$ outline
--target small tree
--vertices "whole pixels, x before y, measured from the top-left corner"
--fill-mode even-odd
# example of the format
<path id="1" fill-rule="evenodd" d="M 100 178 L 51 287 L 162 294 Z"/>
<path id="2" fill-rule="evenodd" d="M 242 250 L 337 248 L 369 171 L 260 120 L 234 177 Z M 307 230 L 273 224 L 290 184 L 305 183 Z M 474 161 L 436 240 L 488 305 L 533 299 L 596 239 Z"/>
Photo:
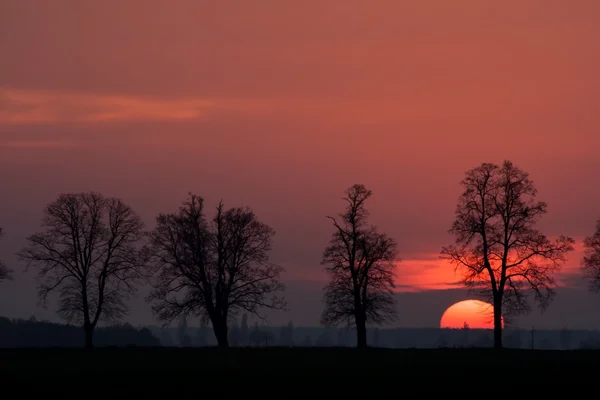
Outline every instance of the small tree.
<path id="1" fill-rule="evenodd" d="M 565 350 L 569 349 L 570 345 L 571 345 L 572 335 L 570 330 L 566 327 L 565 327 L 561 329 L 560 334 L 560 341 L 562 349 Z"/>
<path id="2" fill-rule="evenodd" d="M 191 345 L 191 339 L 188 333 L 188 326 L 187 319 L 185 315 L 181 315 L 177 329 L 178 339 L 178 343 L 180 347 L 190 347 Z"/>
<path id="3" fill-rule="evenodd" d="M 469 342 L 470 332 L 471 331 L 470 326 L 465 320 L 463 325 L 462 332 L 462 344 L 464 347 L 468 347 L 469 346 Z"/>
<path id="4" fill-rule="evenodd" d="M 280 339 L 279 341 L 280 345 L 289 347 L 293 346 L 294 342 L 293 341 L 293 333 L 294 329 L 293 324 L 290 320 L 287 325 L 280 328 Z"/>
<path id="5" fill-rule="evenodd" d="M 0 262 L 0 282 L 4 280 L 11 280 L 12 278 L 12 270 L 7 267 L 1 260 Z M 1 227 L 0 229 L 0 239 L 1 239 L 3 235 L 3 231 Z"/>
<path id="6" fill-rule="evenodd" d="M 326 325 L 337 325 L 344 322 L 355 325 L 357 333 L 357 347 L 362 348 L 367 347 L 367 322 L 375 325 L 394 320 L 397 312 L 393 293 L 397 250 L 395 241 L 386 235 L 378 232 L 376 228 L 367 224 L 368 212 L 364 204 L 373 194 L 363 185 L 356 184 L 348 189 L 343 199 L 346 203 L 346 209 L 339 217 L 340 221 L 332 217 L 327 217 L 333 221 L 334 230 L 330 243 L 324 251 L 322 262 L 331 279 L 324 290 L 325 308 L 321 322 Z"/>
<path id="7" fill-rule="evenodd" d="M 547 211 L 547 204 L 536 200 L 537 192 L 528 174 L 506 160 L 502 166 L 486 163 L 468 171 L 461 183 L 464 188 L 456 209 L 456 218 L 449 232 L 456 237 L 455 244 L 442 248 L 441 257 L 451 262 L 463 275 L 463 283 L 468 287 L 477 291 L 493 304 L 494 318 L 494 347 L 502 348 L 502 319 L 531 311 L 527 294 L 531 294 L 543 311 L 553 298 L 555 283 L 553 276 L 561 267 L 567 253 L 573 250 L 573 239 L 563 236 L 551 241 L 535 228 L 535 224 Z"/>
<path id="8" fill-rule="evenodd" d="M 229 331 L 229 338 L 228 338 L 230 346 L 234 346 L 235 347 L 240 346 L 240 335 L 241 329 L 238 325 L 237 321 L 235 321 L 232 328 Z"/>
<path id="9" fill-rule="evenodd" d="M 27 262 L 27 267 L 37 268 L 39 283 L 38 288 L 41 301 L 45 305 L 50 294 L 54 292 L 59 294 L 57 314 L 68 322 L 75 321 L 82 323 L 85 334 L 85 347 L 92 347 L 94 330 L 100 320 L 116 321 L 127 313 L 126 301 L 136 290 L 136 285 L 143 276 L 143 264 L 138 247 L 139 242 L 143 237 L 143 223 L 130 207 L 117 198 L 106 198 L 95 192 L 74 194 L 62 194 L 44 209 L 43 231 L 27 238 L 28 245 L 18 253 L 19 258 Z"/>
<path id="10" fill-rule="evenodd" d="M 248 321 L 248 317 L 246 313 L 242 314 L 242 319 L 240 329 L 240 336 L 241 346 L 247 346 L 249 343 L 249 332 Z"/>
<path id="11" fill-rule="evenodd" d="M 375 328 L 372 333 L 372 339 L 374 348 L 375 347 L 379 347 L 380 345 L 379 340 L 380 342 L 379 329 L 380 328 Z"/>
<path id="12" fill-rule="evenodd" d="M 155 271 L 154 287 L 148 299 L 153 303 L 153 310 L 159 319 L 168 323 L 178 316 L 191 314 L 211 321 L 215 336 L 220 347 L 228 347 L 228 319 L 243 311 L 260 316 L 260 308 L 283 309 L 286 301 L 278 295 L 284 288 L 279 279 L 282 268 L 269 262 L 268 257 L 274 232 L 269 226 L 259 221 L 254 213 L 248 208 L 233 208 L 225 211 L 222 203 L 217 207 L 216 214 L 210 223 L 205 219 L 203 198 L 191 193 L 189 199 L 183 203 L 178 212 L 158 215 L 156 228 L 150 234 L 150 243 L 147 252 Z"/>
<path id="13" fill-rule="evenodd" d="M 197 329 L 196 334 L 196 345 L 202 347 L 207 345 L 207 327 L 206 320 L 202 319 L 200 321 L 200 325 Z"/>
<path id="14" fill-rule="evenodd" d="M 596 225 L 596 230 L 593 235 L 584 239 L 584 245 L 585 253 L 582 264 L 585 277 L 589 280 L 589 289 L 593 292 L 600 293 L 600 218 Z"/>

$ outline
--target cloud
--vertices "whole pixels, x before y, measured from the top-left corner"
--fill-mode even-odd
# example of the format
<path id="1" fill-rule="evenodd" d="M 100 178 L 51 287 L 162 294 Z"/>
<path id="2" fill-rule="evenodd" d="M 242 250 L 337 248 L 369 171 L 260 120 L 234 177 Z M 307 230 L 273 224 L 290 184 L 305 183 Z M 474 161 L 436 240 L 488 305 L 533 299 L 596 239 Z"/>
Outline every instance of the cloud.
<path id="1" fill-rule="evenodd" d="M 400 292 L 413 292 L 429 290 L 445 290 L 463 288 L 459 281 L 459 275 L 454 273 L 454 267 L 445 261 L 439 259 L 437 254 L 430 255 L 419 255 L 419 258 L 406 259 L 399 262 L 396 269 L 397 277 L 396 281 L 397 283 L 396 289 Z"/>
<path id="2" fill-rule="evenodd" d="M 461 270 L 455 272 L 455 266 L 444 260 L 440 259 L 438 254 L 415 253 L 411 257 L 398 262 L 396 266 L 396 280 L 395 291 L 399 293 L 412 293 L 443 290 L 464 289 L 464 285 L 460 282 Z M 568 260 L 560 271 L 555 276 L 558 286 L 565 288 L 580 288 L 585 286 L 578 264 L 583 252 L 581 240 L 576 240 L 575 251 L 568 255 Z M 295 264 L 293 265 L 283 265 L 286 269 L 285 279 L 291 281 L 310 281 L 325 285 L 328 278 L 324 272 L 311 269 L 307 269 Z"/>
<path id="3" fill-rule="evenodd" d="M 188 120 L 201 118 L 209 112 L 216 104 L 211 100 L 199 98 L 190 98 L 163 100 L 129 96 L 92 94 L 68 92 L 15 89 L 0 89 L 0 124 L 37 124 L 71 122 L 99 122 L 145 120 Z"/>
<path id="4" fill-rule="evenodd" d="M 4 143 L 0 143 L 0 146 L 3 147 L 15 149 L 59 149 L 76 147 L 77 143 L 71 141 L 49 140 L 12 140 Z"/>
<path id="5" fill-rule="evenodd" d="M 460 270 L 455 272 L 455 267 L 446 261 L 439 259 L 439 254 L 416 254 L 413 258 L 404 260 L 398 263 L 397 268 L 396 291 L 401 292 L 414 292 L 434 290 L 443 290 L 464 288 L 460 281 L 461 274 Z M 576 238 L 576 243 L 573 250 L 567 257 L 567 261 L 559 272 L 555 276 L 558 286 L 565 288 L 580 288 L 585 287 L 586 283 L 581 274 L 579 263 L 583 255 L 583 249 L 582 238 Z"/>
<path id="6" fill-rule="evenodd" d="M 196 97 L 154 98 L 142 96 L 49 90 L 10 88 L 0 88 L 0 125 L 53 124 L 81 122 L 88 123 L 134 121 L 175 121 L 196 120 L 211 115 L 218 114 L 228 117 L 232 114 L 250 117 L 267 117 L 317 119 L 321 125 L 341 123 L 345 124 L 360 121 L 373 121 L 373 115 L 377 115 L 377 119 L 398 120 L 431 118 L 428 112 L 420 112 L 415 107 L 397 104 L 389 99 L 366 102 L 358 98 L 302 97 L 268 97 L 258 98 Z"/>

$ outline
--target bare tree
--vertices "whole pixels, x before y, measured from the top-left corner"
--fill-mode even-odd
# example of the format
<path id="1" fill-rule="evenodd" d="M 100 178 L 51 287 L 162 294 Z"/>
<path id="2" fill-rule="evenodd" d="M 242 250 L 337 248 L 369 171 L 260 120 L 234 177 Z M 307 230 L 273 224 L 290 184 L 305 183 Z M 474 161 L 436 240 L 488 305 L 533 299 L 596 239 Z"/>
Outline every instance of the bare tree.
<path id="1" fill-rule="evenodd" d="M 153 310 L 159 319 L 168 323 L 179 316 L 191 314 L 211 321 L 219 347 L 228 347 L 228 319 L 243 311 L 262 317 L 259 312 L 261 308 L 280 309 L 285 308 L 285 301 L 279 294 L 284 288 L 279 279 L 282 268 L 269 262 L 268 256 L 274 232 L 269 226 L 260 222 L 252 211 L 246 208 L 233 208 L 225 211 L 221 202 L 217 208 L 216 214 L 210 223 L 205 219 L 203 198 L 191 194 L 176 213 L 158 215 L 156 228 L 152 231 L 149 252 L 155 271 L 154 289 L 147 300 L 153 302 Z"/>
<path id="2" fill-rule="evenodd" d="M 357 334 L 357 347 L 362 348 L 367 347 L 367 324 L 380 324 L 395 319 L 397 313 L 393 294 L 397 251 L 395 241 L 367 223 L 368 212 L 365 206 L 366 201 L 373 193 L 363 185 L 357 184 L 348 189 L 343 199 L 346 203 L 346 209 L 338 218 L 327 217 L 332 220 L 335 229 L 329 244 L 323 254 L 322 264 L 331 279 L 324 289 L 325 308 L 321 322 L 326 325 L 336 325 L 344 322 L 355 325 Z"/>
<path id="3" fill-rule="evenodd" d="M 143 223 L 130 207 L 117 198 L 106 198 L 96 192 L 72 194 L 62 194 L 44 209 L 43 232 L 27 237 L 28 245 L 18 253 L 19 259 L 27 261 L 27 267 L 37 268 L 39 296 L 45 306 L 50 293 L 57 292 L 59 296 L 57 314 L 69 322 L 75 321 L 82 323 L 85 334 L 85 347 L 92 347 L 94 330 L 100 320 L 116 321 L 127 313 L 126 301 L 136 290 L 136 284 L 144 275 L 138 245 L 143 236 Z"/>
<path id="4" fill-rule="evenodd" d="M 531 311 L 530 300 L 531 295 L 542 310 L 548 306 L 554 295 L 555 280 L 552 275 L 560 270 L 567 253 L 573 250 L 574 240 L 563 235 L 552 241 L 535 228 L 535 224 L 547 211 L 547 204 L 536 199 L 537 192 L 528 174 L 506 160 L 501 166 L 486 162 L 468 171 L 461 183 L 465 190 L 459 199 L 450 233 L 455 236 L 455 244 L 442 248 L 441 257 L 450 262 L 463 274 L 462 281 L 467 287 L 475 291 L 493 304 L 494 320 L 494 347 L 502 348 L 502 323 L 504 319 Z"/>
<path id="5" fill-rule="evenodd" d="M 178 334 L 178 343 L 180 347 L 187 347 L 191 346 L 191 339 L 189 335 L 188 334 L 188 327 L 187 320 L 186 316 L 182 314 L 177 328 Z"/>
<path id="6" fill-rule="evenodd" d="M 11 280 L 12 278 L 12 270 L 5 265 L 1 260 L 0 262 L 0 282 L 4 280 Z M 0 239 L 2 238 L 3 234 L 3 230 L 4 229 L 0 228 Z"/>
<path id="7" fill-rule="evenodd" d="M 584 246 L 585 252 L 582 264 L 585 277 L 589 280 L 589 289 L 593 292 L 600 293 L 600 218 L 596 225 L 596 230 L 593 235 L 584 239 Z"/>

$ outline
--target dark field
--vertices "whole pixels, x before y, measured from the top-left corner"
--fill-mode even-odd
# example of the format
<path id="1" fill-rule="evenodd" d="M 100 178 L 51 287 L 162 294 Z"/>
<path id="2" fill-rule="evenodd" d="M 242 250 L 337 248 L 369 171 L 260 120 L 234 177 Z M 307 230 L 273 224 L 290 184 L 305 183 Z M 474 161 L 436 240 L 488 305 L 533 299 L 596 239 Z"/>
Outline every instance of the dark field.
<path id="1" fill-rule="evenodd" d="M 547 351 L 472 349 L 371 349 L 364 351 L 345 348 L 240 348 L 224 351 L 214 348 L 100 348 L 89 351 L 76 349 L 5 349 L 0 351 L 1 375 L 2 388 L 19 387 L 22 394 L 30 391 L 61 392 L 68 397 L 77 393 L 81 384 L 88 395 L 135 393 L 143 398 L 168 396 L 174 398 L 188 393 L 200 399 L 206 395 L 243 393 L 247 396 L 288 398 L 295 395 L 338 394 L 368 394 L 372 396 L 416 389 L 421 393 L 462 391 L 485 386 L 485 382 L 502 386 L 502 381 L 524 388 L 531 383 L 545 390 L 566 384 L 573 388 L 584 388 L 589 384 L 595 384 L 600 376 L 600 351 Z M 513 378 L 501 379 L 502 371 Z"/>

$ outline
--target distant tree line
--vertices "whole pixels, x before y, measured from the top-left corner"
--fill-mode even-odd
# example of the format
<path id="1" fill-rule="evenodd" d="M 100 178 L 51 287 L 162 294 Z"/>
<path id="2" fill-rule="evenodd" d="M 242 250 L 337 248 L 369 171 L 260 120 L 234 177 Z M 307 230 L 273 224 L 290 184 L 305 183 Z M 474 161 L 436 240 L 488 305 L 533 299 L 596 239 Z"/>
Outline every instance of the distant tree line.
<path id="1" fill-rule="evenodd" d="M 100 321 L 117 322 L 127 314 L 127 301 L 145 281 L 151 284 L 152 290 L 147 299 L 156 317 L 165 324 L 192 316 L 210 322 L 219 347 L 229 347 L 229 324 L 238 314 L 247 313 L 260 317 L 263 309 L 285 310 L 284 286 L 279 279 L 284 268 L 269 261 L 269 254 L 275 232 L 248 207 L 225 208 L 222 200 L 209 216 L 202 196 L 190 193 L 177 210 L 157 215 L 154 228 L 147 229 L 138 214 L 120 199 L 90 192 L 61 194 L 43 210 L 42 229 L 27 238 L 27 245 L 18 252 L 18 257 L 37 272 L 39 297 L 44 305 L 55 292 L 58 315 L 66 321 L 82 326 L 85 347 L 93 347 L 96 328 Z M 529 175 L 509 161 L 500 164 L 484 163 L 466 172 L 451 229 L 456 242 L 442 249 L 441 256 L 462 273 L 462 282 L 493 305 L 494 347 L 502 348 L 502 321 L 531 311 L 532 301 L 544 309 L 549 305 L 555 293 L 555 276 L 566 260 L 566 254 L 573 250 L 574 240 L 566 235 L 550 239 L 535 227 L 547 210 L 547 204 L 536 199 L 537 192 Z M 367 326 L 375 326 L 396 319 L 394 292 L 398 259 L 396 241 L 368 222 L 369 213 L 366 204 L 373 193 L 363 185 L 355 184 L 344 193 L 344 211 L 335 217 L 328 216 L 333 228 L 332 236 L 323 253 L 322 264 L 330 279 L 324 289 L 325 307 L 321 322 L 327 326 L 343 324 L 354 326 L 358 347 L 367 347 Z M 595 233 L 584 241 L 585 252 L 582 267 L 593 291 L 600 291 L 600 220 Z M 0 262 L 0 280 L 11 279 L 13 271 Z"/>
<path id="2" fill-rule="evenodd" d="M 291 321 L 287 325 L 276 327 L 261 325 L 256 321 L 249 327 L 247 315 L 243 314 L 241 322 L 235 318 L 229 331 L 229 345 L 233 347 L 344 347 L 355 346 L 357 339 L 356 330 L 348 326 L 332 327 L 295 327 Z M 368 346 L 386 348 L 477 348 L 493 346 L 493 333 L 486 329 L 471 328 L 467 323 L 461 328 L 381 328 L 375 327 L 368 330 Z M 509 348 L 542 349 L 568 349 L 600 348 L 600 332 L 585 330 L 574 330 L 566 328 L 550 330 L 521 329 L 510 327 L 504 331 L 504 345 Z M 204 347 L 216 344 L 212 331 L 208 326 L 190 327 L 182 319 L 176 328 L 160 327 L 150 328 L 164 346 L 193 347 Z"/>
<path id="3" fill-rule="evenodd" d="M 37 321 L 33 318 L 26 320 L 10 320 L 0 316 L 0 348 L 19 347 L 84 347 L 84 338 L 81 334 L 81 327 L 41 321 Z M 98 327 L 95 337 L 95 343 L 99 346 L 161 346 L 160 340 L 153 335 L 149 329 L 145 328 L 138 329 L 128 324 Z"/>

